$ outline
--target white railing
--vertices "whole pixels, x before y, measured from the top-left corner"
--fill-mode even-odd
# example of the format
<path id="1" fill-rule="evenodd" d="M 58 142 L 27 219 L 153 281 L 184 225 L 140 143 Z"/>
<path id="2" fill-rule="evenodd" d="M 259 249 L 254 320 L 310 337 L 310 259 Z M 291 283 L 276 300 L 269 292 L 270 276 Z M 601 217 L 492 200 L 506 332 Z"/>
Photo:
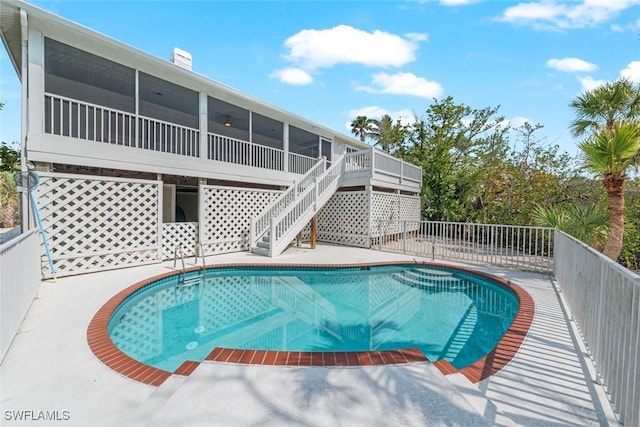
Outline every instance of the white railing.
<path id="1" fill-rule="evenodd" d="M 473 263 L 478 263 L 517 268 L 522 270 L 546 273 L 552 273 L 554 263 L 553 252 L 554 228 L 538 227 L 421 221 L 400 221 L 374 220 L 372 226 L 372 247 L 385 251 L 400 252 L 445 260 L 458 260 Z"/>
<path id="2" fill-rule="evenodd" d="M 141 116 L 126 112 L 61 96 L 45 93 L 45 111 L 44 132 L 50 134 L 144 149 L 186 156 L 199 157 L 199 130 L 152 118 Z"/>
<path id="3" fill-rule="evenodd" d="M 254 167 L 283 171 L 284 169 L 284 151 L 279 149 L 269 147 L 216 134 L 208 133 L 208 159 Z"/>
<path id="4" fill-rule="evenodd" d="M 139 116 L 140 126 L 140 138 L 138 147 L 149 150 L 194 157 L 199 157 L 199 139 L 200 133 L 198 129 L 188 127 L 147 117 Z"/>
<path id="5" fill-rule="evenodd" d="M 372 177 L 377 173 L 393 177 L 401 184 L 407 181 L 421 185 L 422 179 L 422 168 L 395 157 L 387 153 L 372 148 L 370 149 L 345 154 L 344 169 L 344 173 L 354 173 L 364 171 L 370 171 Z"/>
<path id="6" fill-rule="evenodd" d="M 422 182 L 422 168 L 407 162 L 403 162 L 403 179 L 412 181 L 420 183 Z"/>
<path id="7" fill-rule="evenodd" d="M 45 111 L 44 132 L 50 134 L 134 147 L 136 146 L 136 118 L 135 114 L 125 112 L 52 94 L 45 94 Z"/>
<path id="8" fill-rule="evenodd" d="M 400 177 L 402 176 L 402 160 L 377 150 L 374 150 L 374 167 L 377 171 L 381 171 L 386 173 Z"/>
<path id="9" fill-rule="evenodd" d="M 393 176 L 400 178 L 401 182 L 405 181 L 412 181 L 418 183 L 422 183 L 422 169 L 417 166 L 379 150 L 373 150 L 374 166 L 375 171 L 384 174 Z"/>
<path id="10" fill-rule="evenodd" d="M 364 151 L 359 151 L 345 154 L 344 159 L 344 173 L 358 172 L 363 171 L 370 170 L 371 166 L 371 151 L 367 150 L 362 150 Z"/>
<path id="11" fill-rule="evenodd" d="M 290 152 L 288 155 L 288 172 L 299 174 L 305 174 L 316 164 L 317 160 L 316 158 L 309 157 L 295 153 Z"/>
<path id="12" fill-rule="evenodd" d="M 578 326 L 600 378 L 606 388 L 614 410 L 619 414 L 620 421 L 626 426 L 640 426 L 640 277 L 581 242 L 558 230 L 555 237 L 555 278 Z"/>
<path id="13" fill-rule="evenodd" d="M 315 178 L 323 173 L 326 167 L 326 159 L 323 157 L 315 161 L 316 163 L 302 178 L 299 182 L 295 182 L 275 200 L 264 209 L 261 214 L 254 218 L 251 218 L 250 229 L 250 247 L 255 247 L 257 243 L 270 228 L 273 219 L 282 212 L 297 199 L 300 192 L 305 188 L 309 186 L 311 181 L 315 181 Z"/>
<path id="14" fill-rule="evenodd" d="M 41 257 L 40 236 L 37 229 L 33 229 L 11 240 L 0 246 L 0 364 L 4 358 L 36 294 L 41 281 Z"/>
<path id="15" fill-rule="evenodd" d="M 344 157 L 342 157 L 333 162 L 332 166 L 321 175 L 316 177 L 313 185 L 309 185 L 302 193 L 298 193 L 295 200 L 283 211 L 276 217 L 272 218 L 270 226 L 270 257 L 276 256 L 281 253 L 313 215 L 318 212 L 335 192 L 338 187 L 342 169 Z"/>

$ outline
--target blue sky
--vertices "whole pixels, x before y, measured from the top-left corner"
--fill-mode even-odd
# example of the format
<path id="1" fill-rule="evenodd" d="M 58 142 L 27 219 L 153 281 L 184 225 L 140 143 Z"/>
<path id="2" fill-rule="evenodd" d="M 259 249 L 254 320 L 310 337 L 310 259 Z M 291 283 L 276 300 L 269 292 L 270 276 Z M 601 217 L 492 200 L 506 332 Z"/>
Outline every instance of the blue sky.
<path id="1" fill-rule="evenodd" d="M 455 101 L 475 108 L 500 106 L 500 114 L 516 125 L 526 120 L 544 125 L 538 136 L 572 154 L 577 153 L 576 142 L 567 129 L 573 115 L 567 104 L 583 91 L 624 76 L 640 83 L 640 3 L 636 0 L 533 1 L 465 0 L 399 1 L 61 1 L 35 1 L 31 3 L 166 60 L 175 46 L 192 53 L 194 71 L 262 100 L 349 135 L 348 122 L 358 114 L 376 118 L 386 113 L 406 121 L 423 114 L 435 98 L 453 97 Z M 0 115 L 0 138 L 4 141 L 19 141 L 20 85 L 4 49 L 0 49 L 0 101 L 7 103 Z"/>

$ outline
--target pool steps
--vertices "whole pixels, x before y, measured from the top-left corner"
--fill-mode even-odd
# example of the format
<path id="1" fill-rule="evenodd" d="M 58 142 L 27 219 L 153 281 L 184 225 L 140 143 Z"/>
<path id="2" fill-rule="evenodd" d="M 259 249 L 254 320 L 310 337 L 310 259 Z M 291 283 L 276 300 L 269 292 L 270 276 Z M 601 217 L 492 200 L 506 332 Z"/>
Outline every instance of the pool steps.
<path id="1" fill-rule="evenodd" d="M 434 291 L 443 291 L 448 290 L 455 291 L 467 289 L 471 284 L 464 280 L 454 276 L 452 273 L 440 270 L 417 268 L 412 268 L 399 273 L 392 274 L 392 277 L 397 281 L 405 285 L 425 290 Z"/>

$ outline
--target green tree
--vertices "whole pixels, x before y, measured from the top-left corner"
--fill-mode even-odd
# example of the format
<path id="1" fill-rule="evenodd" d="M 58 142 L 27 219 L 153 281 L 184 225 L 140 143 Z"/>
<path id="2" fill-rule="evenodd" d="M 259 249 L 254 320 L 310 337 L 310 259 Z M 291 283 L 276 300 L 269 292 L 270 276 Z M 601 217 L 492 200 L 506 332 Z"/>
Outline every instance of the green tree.
<path id="1" fill-rule="evenodd" d="M 604 250 L 605 255 L 616 260 L 622 249 L 624 238 L 624 184 L 627 179 L 627 174 L 631 166 L 639 163 L 640 155 L 638 148 L 638 123 L 634 121 L 640 116 L 640 88 L 628 79 L 620 79 L 584 93 L 573 100 L 570 105 L 577 117 L 570 125 L 573 135 L 578 137 L 587 135 L 587 140 L 579 144 L 585 159 L 585 163 L 590 170 L 600 175 L 607 198 L 610 234 Z"/>
<path id="2" fill-rule="evenodd" d="M 466 220 L 469 206 L 469 192 L 473 188 L 479 165 L 475 160 L 477 156 L 475 149 L 487 138 L 499 138 L 504 129 L 500 126 L 503 119 L 496 116 L 498 108 L 474 109 L 463 104 L 456 104 L 451 96 L 441 100 L 436 100 L 426 111 L 426 118 L 416 118 L 415 122 L 407 128 L 405 141 L 406 147 L 402 157 L 423 168 L 423 181 L 422 194 L 423 216 L 431 220 Z"/>
<path id="3" fill-rule="evenodd" d="M 607 237 L 607 215 L 605 212 L 594 205 L 575 205 L 564 208 L 557 206 L 549 206 L 537 205 L 533 212 L 534 223 L 537 225 L 557 228 L 567 233 L 597 249 L 602 249 L 604 243 Z"/>
<path id="4" fill-rule="evenodd" d="M 0 143 L 0 225 L 4 227 L 11 227 L 15 225 L 19 219 L 19 197 L 17 192 L 13 174 L 20 169 L 20 154 L 19 150 L 12 147 L 4 142 Z M 4 108 L 4 103 L 0 103 L 0 110 Z"/>
<path id="5" fill-rule="evenodd" d="M 373 119 L 374 130 L 371 136 L 376 141 L 374 145 L 380 147 L 383 151 L 400 155 L 404 154 L 404 143 L 406 132 L 406 127 L 398 120 L 394 121 L 389 115 L 385 114 L 379 119 Z"/>
<path id="6" fill-rule="evenodd" d="M 16 171 L 20 169 L 20 154 L 18 150 L 8 145 L 4 141 L 0 145 L 0 171 Z"/>
<path id="7" fill-rule="evenodd" d="M 589 139 L 579 144 L 584 156 L 584 160 L 588 168 L 592 171 L 600 174 L 606 195 L 609 224 L 609 235 L 603 251 L 603 254 L 616 261 L 622 250 L 625 226 L 624 222 L 625 208 L 624 185 L 628 178 L 628 173 L 633 166 L 637 164 L 638 154 L 640 150 L 640 122 L 628 119 L 616 122 L 610 127 L 606 125 L 599 130 Z"/>
<path id="8" fill-rule="evenodd" d="M 367 116 L 358 116 L 350 122 L 351 132 L 363 142 L 365 142 L 367 136 L 368 136 L 374 132 L 374 120 L 366 117 Z"/>
<path id="9" fill-rule="evenodd" d="M 637 85 L 626 79 L 622 79 L 607 83 L 597 88 L 577 96 L 570 104 L 577 117 L 571 122 L 570 128 L 574 136 L 579 137 L 599 132 L 602 127 L 612 129 L 615 123 L 629 119 L 634 119 L 640 116 L 640 91 Z"/>

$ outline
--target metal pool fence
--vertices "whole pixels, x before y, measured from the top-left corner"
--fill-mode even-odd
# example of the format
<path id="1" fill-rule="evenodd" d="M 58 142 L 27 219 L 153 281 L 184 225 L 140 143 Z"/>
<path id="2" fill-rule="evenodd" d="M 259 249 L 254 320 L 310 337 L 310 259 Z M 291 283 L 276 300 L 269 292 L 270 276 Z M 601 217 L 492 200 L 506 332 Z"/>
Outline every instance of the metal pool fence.
<path id="1" fill-rule="evenodd" d="M 0 364 L 4 358 L 37 292 L 41 279 L 40 237 L 37 229 L 33 229 L 5 243 L 0 246 Z"/>
<path id="2" fill-rule="evenodd" d="M 543 273 L 552 273 L 554 264 L 553 251 L 554 228 L 539 227 L 423 221 L 400 221 L 374 220 L 372 226 L 372 248 L 384 251 L 400 252 L 434 259 L 449 260 L 456 260 L 473 263 L 479 263 Z"/>
<path id="3" fill-rule="evenodd" d="M 640 426 L 640 277 L 586 245 L 561 231 L 557 231 L 555 238 L 555 277 L 574 318 L 601 380 L 606 388 L 614 409 L 619 415 L 620 421 L 626 426 Z"/>

